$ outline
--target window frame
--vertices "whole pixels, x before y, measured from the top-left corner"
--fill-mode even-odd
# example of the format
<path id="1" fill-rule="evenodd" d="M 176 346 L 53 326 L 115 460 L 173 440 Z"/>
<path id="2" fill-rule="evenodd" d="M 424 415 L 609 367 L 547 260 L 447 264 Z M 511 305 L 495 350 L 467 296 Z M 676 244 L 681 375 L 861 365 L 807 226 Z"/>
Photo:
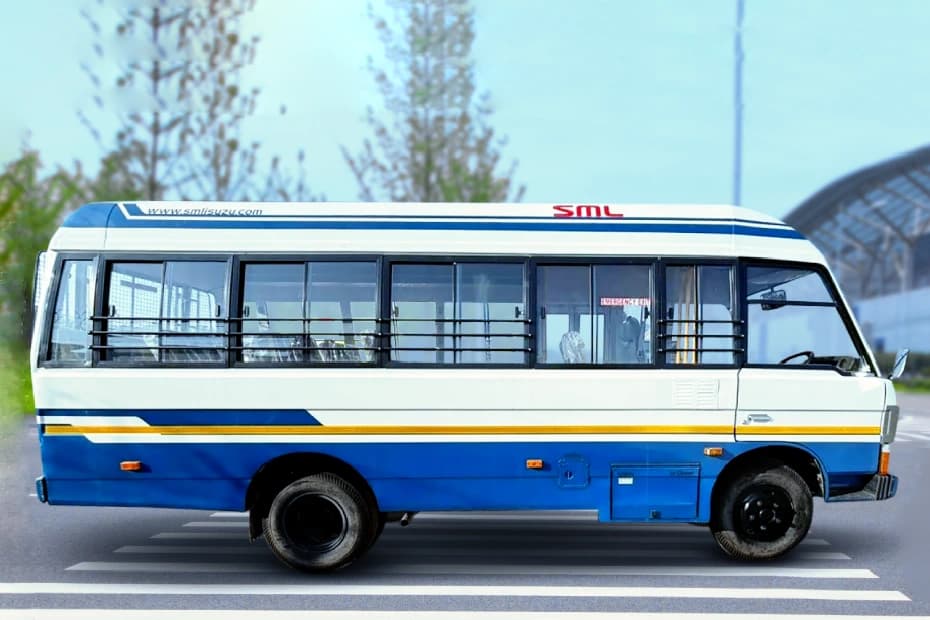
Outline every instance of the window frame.
<path id="1" fill-rule="evenodd" d="M 381 316 L 375 317 L 374 321 L 378 327 L 380 335 L 376 335 L 375 342 L 376 352 L 371 362 L 355 362 L 347 361 L 325 362 L 306 360 L 294 362 L 246 362 L 241 359 L 242 336 L 231 333 L 235 331 L 243 332 L 241 310 L 244 302 L 245 266 L 253 264 L 289 264 L 298 263 L 304 265 L 304 295 L 306 304 L 306 264 L 316 262 L 355 263 L 374 263 L 377 280 L 375 283 L 376 297 L 375 307 L 379 314 L 383 311 L 382 300 L 384 295 L 383 270 L 383 255 L 371 254 L 310 254 L 306 253 L 270 254 L 263 253 L 251 255 L 238 254 L 233 257 L 232 274 L 230 288 L 232 298 L 230 308 L 236 311 L 235 317 L 230 313 L 229 325 L 237 328 L 228 330 L 227 365 L 231 368 L 376 368 L 383 367 L 382 359 L 385 340 L 387 336 L 381 330 L 382 321 Z"/>
<path id="2" fill-rule="evenodd" d="M 524 255 L 431 255 L 398 254 L 384 255 L 381 274 L 381 292 L 380 320 L 384 327 L 384 337 L 387 345 L 382 347 L 379 367 L 388 368 L 487 369 L 491 368 L 516 369 L 533 367 L 535 355 L 535 314 L 530 314 L 535 312 L 535 268 L 531 268 L 532 257 Z M 391 359 L 391 349 L 390 344 L 393 333 L 391 329 L 392 300 L 391 296 L 393 265 L 427 264 L 453 265 L 453 290 L 456 285 L 457 272 L 455 264 L 476 264 L 518 264 L 523 266 L 525 288 L 524 311 L 526 330 L 525 340 L 530 343 L 523 363 L 455 363 L 404 362 Z"/>
<path id="3" fill-rule="evenodd" d="M 786 301 L 785 305 L 813 307 L 833 307 L 837 310 L 849 337 L 859 356 L 864 360 L 874 376 L 881 377 L 865 347 L 859 332 L 855 327 L 847 305 L 840 294 L 837 286 L 826 267 L 820 264 L 773 259 L 741 258 L 740 263 L 740 275 L 739 280 L 743 291 L 740 298 L 741 311 L 747 319 L 745 323 L 745 358 L 742 367 L 749 368 L 813 371 L 832 371 L 843 376 L 852 376 L 857 375 L 828 364 L 767 364 L 749 363 L 748 355 L 751 344 L 749 334 L 748 315 L 749 299 L 745 293 L 748 289 L 748 271 L 749 267 L 803 269 L 817 273 L 833 302 L 814 302 Z"/>
<path id="4" fill-rule="evenodd" d="M 534 349 L 530 355 L 531 367 L 543 369 L 657 369 L 656 334 L 656 308 L 659 302 L 659 260 L 654 257 L 567 256 L 532 256 L 529 261 L 532 266 L 532 273 L 527 276 L 531 278 L 532 291 L 531 304 L 531 326 L 534 330 L 532 341 Z M 652 361 L 640 364 L 620 363 L 582 363 L 578 364 L 560 363 L 539 363 L 537 346 L 540 327 L 537 320 L 539 301 L 537 295 L 538 267 L 590 267 L 593 279 L 593 267 L 598 266 L 650 266 L 651 301 L 653 305 L 650 311 L 649 329 L 652 340 Z M 593 287 L 590 295 L 595 294 Z"/>
<path id="5" fill-rule="evenodd" d="M 109 319 L 105 314 L 110 291 L 110 275 L 113 263 L 157 263 L 162 265 L 163 270 L 162 283 L 164 283 L 164 265 L 169 262 L 222 262 L 226 264 L 226 275 L 223 286 L 227 288 L 225 302 L 228 316 L 216 320 L 225 324 L 225 329 L 220 333 L 214 334 L 218 338 L 225 338 L 226 343 L 217 349 L 229 349 L 230 303 L 233 289 L 230 285 L 230 276 L 233 256 L 227 253 L 184 254 L 158 253 L 108 253 L 102 255 L 99 264 L 103 266 L 97 271 L 97 283 L 93 325 L 93 345 L 92 366 L 99 368 L 158 368 L 215 369 L 228 367 L 227 356 L 221 354 L 219 361 L 194 364 L 179 362 L 145 361 L 118 361 L 101 359 L 106 329 L 102 329 Z M 159 323 L 163 320 L 161 304 L 163 300 L 159 301 Z"/>
<path id="6" fill-rule="evenodd" d="M 51 340 L 55 310 L 63 273 L 63 268 L 65 261 L 90 261 L 94 270 L 94 276 L 92 317 L 97 315 L 97 301 L 99 297 L 100 276 L 100 254 L 95 252 L 61 252 L 56 254 L 51 279 L 48 285 L 43 307 L 43 318 L 36 363 L 37 367 L 46 368 L 87 368 L 95 366 L 95 355 L 96 351 L 93 347 L 96 338 L 91 337 L 91 355 L 88 363 L 77 363 L 51 359 Z M 91 329 L 94 329 L 95 321 L 91 317 Z"/>
<path id="7" fill-rule="evenodd" d="M 741 259 L 735 258 L 701 257 L 684 257 L 675 256 L 671 257 L 658 257 L 657 262 L 658 273 L 656 283 L 657 295 L 656 306 L 662 309 L 663 316 L 662 321 L 656 320 L 654 337 L 657 343 L 666 339 L 666 330 L 663 326 L 665 319 L 664 314 L 667 307 L 667 269 L 671 267 L 730 267 L 733 275 L 733 309 L 734 333 L 733 337 L 734 347 L 733 362 L 724 364 L 718 363 L 675 364 L 667 362 L 664 347 L 659 355 L 660 347 L 656 346 L 656 367 L 663 369 L 693 370 L 736 369 L 742 368 L 746 359 L 746 344 L 747 328 L 745 318 L 744 297 L 743 293 L 744 287 L 743 271 L 741 265 Z M 731 336 L 712 336 L 716 338 L 731 338 Z M 743 343 L 742 348 L 736 346 L 739 342 Z"/>

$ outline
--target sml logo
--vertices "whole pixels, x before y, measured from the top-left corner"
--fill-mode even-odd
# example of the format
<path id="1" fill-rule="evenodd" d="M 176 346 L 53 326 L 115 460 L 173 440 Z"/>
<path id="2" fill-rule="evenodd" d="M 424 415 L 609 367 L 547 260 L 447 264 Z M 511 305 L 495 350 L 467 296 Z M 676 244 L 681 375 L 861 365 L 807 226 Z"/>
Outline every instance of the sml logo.
<path id="1" fill-rule="evenodd" d="M 610 205 L 597 205 L 586 204 L 582 205 L 553 205 L 553 216 L 557 218 L 601 218 L 605 217 L 616 218 L 624 217 L 622 213 L 612 212 Z"/>

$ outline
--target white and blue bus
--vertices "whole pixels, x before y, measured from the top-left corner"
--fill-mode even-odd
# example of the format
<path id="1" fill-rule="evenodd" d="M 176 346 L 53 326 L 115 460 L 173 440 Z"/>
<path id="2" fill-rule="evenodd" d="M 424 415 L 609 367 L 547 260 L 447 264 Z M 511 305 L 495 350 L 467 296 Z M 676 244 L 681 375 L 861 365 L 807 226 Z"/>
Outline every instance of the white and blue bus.
<path id="1" fill-rule="evenodd" d="M 820 252 L 789 225 L 741 207 L 663 205 L 90 203 L 69 215 L 52 240 L 37 273 L 37 313 L 31 357 L 44 475 L 37 480 L 38 497 L 49 504 L 157 507 L 249 511 L 251 538 L 262 536 L 282 562 L 305 571 L 333 570 L 351 563 L 373 545 L 387 520 L 408 519 L 418 511 L 596 509 L 602 522 L 706 523 L 725 552 L 740 558 L 773 558 L 801 542 L 811 525 L 813 496 L 830 502 L 890 499 L 898 486 L 887 465 L 898 416 L 895 391 L 880 371 Z"/>

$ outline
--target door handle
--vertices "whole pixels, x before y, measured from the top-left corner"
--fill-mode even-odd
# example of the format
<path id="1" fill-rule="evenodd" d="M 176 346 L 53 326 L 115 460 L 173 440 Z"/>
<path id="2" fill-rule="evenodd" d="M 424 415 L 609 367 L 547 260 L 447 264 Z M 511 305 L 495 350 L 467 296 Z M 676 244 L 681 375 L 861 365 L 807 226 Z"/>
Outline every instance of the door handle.
<path id="1" fill-rule="evenodd" d="M 749 414 L 744 420 L 743 424 L 762 423 L 767 423 L 772 421 L 772 417 L 767 414 Z"/>

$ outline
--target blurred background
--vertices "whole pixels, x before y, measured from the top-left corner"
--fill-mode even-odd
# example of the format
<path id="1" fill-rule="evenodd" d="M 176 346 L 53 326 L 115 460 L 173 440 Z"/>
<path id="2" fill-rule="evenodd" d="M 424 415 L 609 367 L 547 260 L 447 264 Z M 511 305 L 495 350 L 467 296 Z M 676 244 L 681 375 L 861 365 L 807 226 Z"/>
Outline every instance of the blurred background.
<path id="1" fill-rule="evenodd" d="M 924 0 L 807 0 L 585 0 L 332 0 L 92 0 L 81 2 L 0 0 L 0 43 L 5 89 L 0 133 L 0 420 L 32 411 L 27 359 L 34 260 L 68 210 L 92 200 L 316 200 L 736 203 L 784 218 L 824 251 L 886 372 L 896 347 L 913 350 L 903 388 L 930 392 L 930 131 L 925 128 L 930 101 L 930 4 Z"/>

